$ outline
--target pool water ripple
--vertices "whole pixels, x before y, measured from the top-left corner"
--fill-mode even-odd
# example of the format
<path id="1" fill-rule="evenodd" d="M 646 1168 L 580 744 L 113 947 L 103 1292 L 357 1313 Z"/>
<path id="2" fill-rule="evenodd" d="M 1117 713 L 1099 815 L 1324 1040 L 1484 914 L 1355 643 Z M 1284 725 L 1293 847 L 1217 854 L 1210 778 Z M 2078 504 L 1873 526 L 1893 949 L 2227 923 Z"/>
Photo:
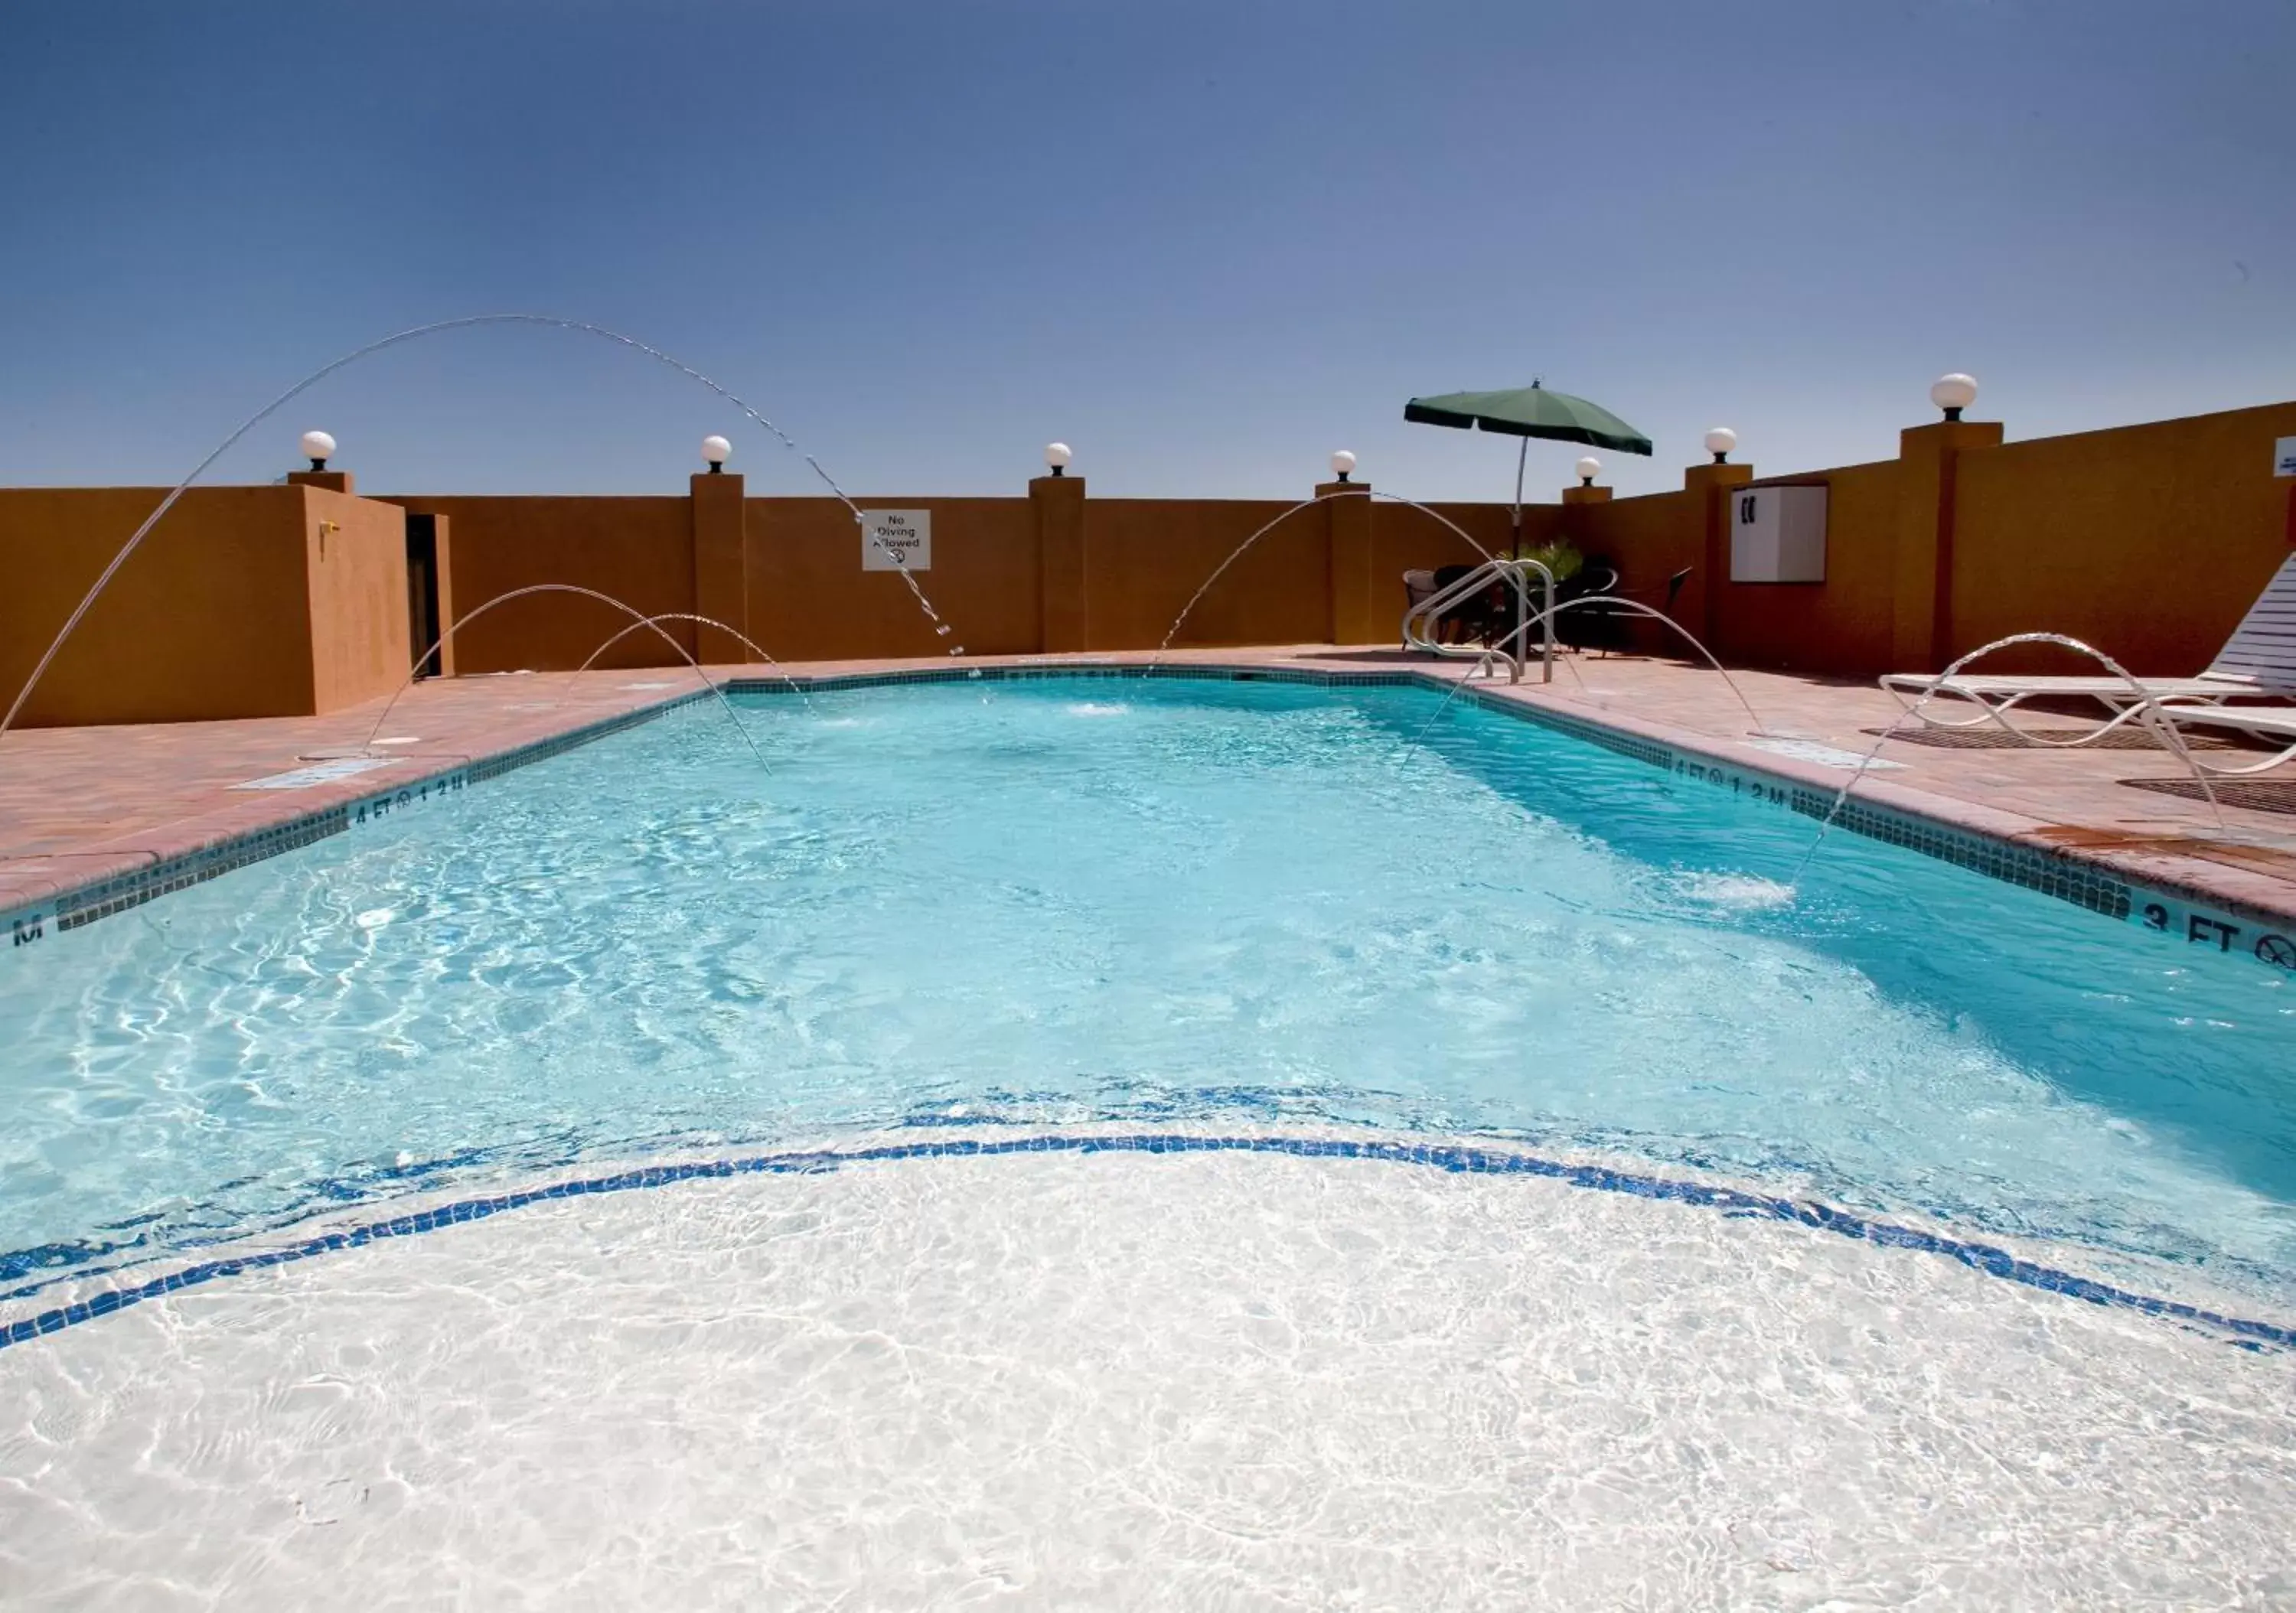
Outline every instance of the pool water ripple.
<path id="1" fill-rule="evenodd" d="M 175 894 L 131 920 L 73 931 L 0 974 L 0 1293 L 447 1186 L 491 1197 L 537 1172 L 719 1142 L 759 1148 L 971 1105 L 1013 1119 L 1110 1120 L 1221 1093 L 1274 1114 L 1615 1150 L 1863 1216 L 1931 1218 L 1960 1238 L 2038 1237 L 2064 1245 L 2062 1265 L 2133 1293 L 2170 1293 L 2183 1276 L 2249 1295 L 2259 1315 L 2296 1305 L 2296 993 L 2268 973 L 2150 949 L 2121 926 L 1898 849 L 1839 836 L 1788 901 L 1778 895 L 1808 836 L 1807 820 L 1685 785 L 1634 760 L 1460 702 L 1418 743 L 1435 696 L 1408 689 L 1047 680 L 979 692 L 956 684 L 748 701 L 743 715 L 776 764 L 763 775 L 715 711 L 689 708 L 406 814 Z"/>

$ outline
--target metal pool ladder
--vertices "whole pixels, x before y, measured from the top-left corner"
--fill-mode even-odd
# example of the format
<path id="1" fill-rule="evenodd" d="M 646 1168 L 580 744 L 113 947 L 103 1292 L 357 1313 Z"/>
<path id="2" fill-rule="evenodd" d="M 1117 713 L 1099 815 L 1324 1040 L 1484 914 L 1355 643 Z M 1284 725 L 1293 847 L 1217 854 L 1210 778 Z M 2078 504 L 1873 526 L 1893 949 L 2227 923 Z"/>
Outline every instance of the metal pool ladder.
<path id="1" fill-rule="evenodd" d="M 1550 569 L 1537 561 L 1493 559 L 1407 608 L 1400 626 L 1404 645 L 1447 659 L 1475 659 L 1479 664 L 1467 675 L 1485 671 L 1495 659 L 1505 663 L 1510 684 L 1520 684 L 1527 660 L 1527 633 L 1534 624 L 1542 627 L 1540 646 L 1541 682 L 1552 682 L 1554 654 L 1553 624 L 1555 583 Z M 1504 582 L 1515 596 L 1516 619 L 1513 630 L 1488 646 L 1440 643 L 1433 636 L 1443 613 L 1496 584 Z M 1532 614 L 1529 575 L 1534 572 L 1539 580 L 1544 602 L 1536 615 Z"/>

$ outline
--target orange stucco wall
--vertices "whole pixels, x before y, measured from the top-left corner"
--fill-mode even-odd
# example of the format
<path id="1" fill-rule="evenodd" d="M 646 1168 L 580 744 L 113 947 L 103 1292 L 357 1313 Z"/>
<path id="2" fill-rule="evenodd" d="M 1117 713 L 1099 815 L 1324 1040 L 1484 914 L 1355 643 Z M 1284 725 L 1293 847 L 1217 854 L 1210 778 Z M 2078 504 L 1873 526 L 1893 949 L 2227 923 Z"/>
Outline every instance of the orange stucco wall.
<path id="1" fill-rule="evenodd" d="M 914 579 L 950 632 L 939 634 L 899 572 L 861 570 L 864 539 L 849 509 L 829 498 L 758 498 L 746 501 L 747 632 L 781 659 L 944 654 L 958 643 L 971 654 L 1022 653 L 1037 650 L 1040 632 L 1037 531 L 1027 498 L 944 498 L 873 495 L 855 500 L 863 510 L 929 510 L 931 519 L 931 566 Z"/>
<path id="2" fill-rule="evenodd" d="M 1079 479 L 1008 498 L 866 497 L 862 506 L 931 511 L 932 565 L 915 578 L 947 631 L 942 634 L 898 573 L 865 571 L 852 513 L 832 498 L 746 498 L 733 477 L 696 479 L 691 497 L 358 497 L 317 486 L 195 489 L 171 512 L 91 615 L 29 708 L 32 723 L 159 720 L 331 710 L 397 688 L 409 664 L 402 506 L 445 517 L 443 594 L 462 611 L 535 583 L 574 584 L 618 597 L 644 613 L 706 610 L 787 660 L 1039 651 L 1153 648 L 1204 587 L 1172 642 L 1191 646 L 1325 642 L 1336 626 L 1382 643 L 1402 612 L 1402 571 L 1471 561 L 1513 536 L 1505 504 L 1443 504 L 1434 515 L 1389 501 L 1095 500 Z M 1587 490 L 1523 509 L 1521 538 L 1533 544 L 1561 536 L 1620 567 L 1628 593 L 1657 604 L 1670 573 L 1693 568 L 1675 614 L 1729 662 L 1833 676 L 1907 669 L 1908 645 L 1932 661 L 2004 634 L 2046 628 L 2086 637 L 2144 673 L 2185 673 L 2205 665 L 2296 539 L 2295 482 L 2270 473 L 2274 439 L 2296 436 L 2296 403 L 2004 446 L 1986 423 L 1909 429 L 1896 459 L 1757 482 L 1823 482 L 1829 489 L 1826 580 L 1817 585 L 1735 585 L 1726 579 L 1726 484 L 1750 467 L 1693 466 L 1682 490 L 1623 500 Z M 138 489 L 0 489 L 0 694 L 10 695 L 97 571 L 161 495 Z M 600 601 L 549 594 L 503 604 L 460 631 L 453 660 L 462 674 L 578 667 L 630 619 Z M 598 664 L 628 668 L 681 663 L 658 638 L 625 637 Z M 1673 649 L 1661 629 L 1642 628 L 1638 648 Z M 690 649 L 696 629 L 682 622 L 669 631 Z"/>
<path id="3" fill-rule="evenodd" d="M 1945 523 L 1951 540 L 1938 661 L 2010 634 L 2046 629 L 2083 638 L 2147 675 L 2186 674 L 2207 665 L 2291 548 L 2291 480 L 2272 476 L 2274 441 L 2296 434 L 2296 403 L 1962 450 L 1956 455 Z M 1921 489 L 1895 460 L 1779 477 L 1751 485 L 1824 482 L 1829 488 L 1826 581 L 1815 585 L 1734 585 L 1699 551 L 1705 517 L 1694 494 L 1671 493 L 1569 508 L 1564 528 L 1583 549 L 1612 553 L 1633 587 L 1655 585 L 1681 564 L 1698 566 L 1677 613 L 1691 626 L 1710 620 L 1714 649 L 1730 663 L 1844 676 L 1912 669 L 1893 632 L 1902 587 L 1923 589 L 1912 609 L 1929 609 L 1927 579 L 1898 566 L 1898 544 L 1935 520 L 1931 509 L 1905 507 Z M 2059 664 L 2048 649 L 2006 652 L 1987 665 L 2005 670 Z"/>
<path id="4" fill-rule="evenodd" d="M 2296 403 L 2012 444 L 1964 454 L 1959 460 L 1950 640 L 1955 655 L 2012 633 L 2046 629 L 2082 638 L 2147 676 L 2195 673 L 2207 665 L 2291 550 L 2287 522 L 2292 479 L 2272 476 L 2268 452 L 2277 438 L 2296 437 Z M 2007 652 L 1987 667 L 2016 666 Z"/>
<path id="5" fill-rule="evenodd" d="M 45 725 L 314 714 L 370 697 L 390 674 L 391 620 L 405 641 L 404 549 L 395 509 L 300 487 L 193 488 L 179 500 L 106 588 L 40 684 L 20 722 Z M 12 700 L 84 593 L 164 495 L 160 489 L 0 489 L 0 705 Z M 311 552 L 322 519 L 336 521 L 326 566 L 314 572 Z"/>
<path id="6" fill-rule="evenodd" d="M 1702 632 L 1706 582 L 1703 530 L 1693 495 L 1681 491 L 1636 498 L 1565 506 L 1556 511 L 1558 533 L 1591 559 L 1605 560 L 1620 572 L 1620 586 L 1630 599 L 1663 610 L 1667 578 L 1686 567 L 1693 572 L 1676 604 L 1675 615 L 1694 635 Z M 1670 655 L 1692 653 L 1659 622 L 1645 620 L 1628 624 L 1629 643 L 1636 650 Z"/>
<path id="7" fill-rule="evenodd" d="M 1827 575 L 1821 584 L 1759 585 L 1732 583 L 1727 577 L 1726 502 L 1713 513 L 1723 538 L 1710 552 L 1708 545 L 1709 498 L 1726 501 L 1730 491 L 1698 488 L 1568 507 L 1564 530 L 1572 542 L 1590 555 L 1606 555 L 1620 568 L 1629 595 L 1662 608 L 1666 579 L 1685 567 L 1692 569 L 1673 614 L 1690 634 L 1704 636 L 1717 656 L 1730 664 L 1835 675 L 1878 673 L 1890 669 L 1898 471 L 1892 461 L 1752 482 L 1747 486 L 1824 483 L 1829 487 Z M 1696 651 L 1658 623 L 1635 629 L 1637 649 L 1689 658 Z"/>
<path id="8" fill-rule="evenodd" d="M 576 585 L 622 600 L 644 615 L 693 610 L 694 576 L 689 498 L 684 496 L 479 495 L 392 495 L 407 509 L 448 516 L 452 531 L 451 587 L 455 610 L 466 614 L 517 588 L 545 583 Z M 633 618 L 597 601 L 562 593 L 507 601 L 472 620 L 454 635 L 457 674 L 573 668 Z M 684 658 L 651 630 L 640 630 L 616 643 L 596 663 L 604 667 L 646 667 L 684 664 Z M 693 646 L 693 623 L 663 623 L 663 627 L 687 651 Z"/>
<path id="9" fill-rule="evenodd" d="M 1090 643 L 1095 649 L 1152 648 L 1162 643 L 1196 593 L 1231 554 L 1289 506 L 1275 501 L 1092 499 L 1086 505 L 1085 531 Z M 1231 563 L 1179 623 L 1175 646 L 1315 642 L 1327 635 L 1329 618 L 1329 528 L 1322 509 L 1310 507 L 1278 521 Z"/>
<path id="10" fill-rule="evenodd" d="M 2136 662 L 2179 669 L 2204 663 L 2284 552 L 2284 536 L 2265 454 L 2272 435 L 2296 435 L 2296 405 L 1963 452 L 1956 463 L 1950 641 L 1956 647 L 2041 625 L 2097 638 Z M 976 655 L 1044 648 L 1044 568 L 1029 500 L 868 497 L 864 507 L 925 507 L 934 512 L 934 568 L 917 579 L 952 632 L 939 635 L 897 574 L 861 572 L 858 536 L 844 507 L 827 499 L 749 499 L 744 504 L 744 627 L 772 653 L 788 659 L 942 653 L 956 642 Z M 1905 481 L 1895 460 L 1763 479 L 1829 487 L 1828 577 L 1818 585 L 1740 585 L 1726 580 L 1726 547 L 1708 548 L 1709 493 L 1702 487 L 1631 499 L 1526 505 L 1521 536 L 1531 544 L 1562 536 L 1620 567 L 1628 590 L 1656 605 L 1672 572 L 1693 569 L 1675 613 L 1735 664 L 1859 676 L 1898 667 L 1892 628 Z M 651 610 L 693 609 L 693 518 L 684 499 L 450 499 L 408 501 L 454 517 L 454 591 L 464 608 L 524 582 L 580 581 Z M 1253 531 L 1286 511 L 1283 501 L 1086 499 L 1083 518 L 1085 647 L 1135 650 L 1159 643 L 1196 590 Z M 1227 568 L 1181 626 L 1176 644 L 1317 642 L 1330 632 L 1332 595 L 1329 512 L 1313 505 L 1286 517 Z M 1381 639 L 1402 605 L 1401 571 L 1473 559 L 1513 536 L 1505 504 L 1441 504 L 1472 544 L 1423 512 L 1381 499 L 1372 504 L 1372 620 Z M 466 631 L 461 661 L 468 670 L 575 666 L 619 622 L 606 608 L 556 600 L 514 606 Z M 2182 565 L 2164 592 L 2152 534 L 2177 521 L 2213 533 L 2206 564 Z M 672 658 L 660 645 L 626 640 L 607 664 L 661 666 Z M 1636 629 L 1637 648 L 1665 652 L 1672 637 L 1656 626 Z"/>

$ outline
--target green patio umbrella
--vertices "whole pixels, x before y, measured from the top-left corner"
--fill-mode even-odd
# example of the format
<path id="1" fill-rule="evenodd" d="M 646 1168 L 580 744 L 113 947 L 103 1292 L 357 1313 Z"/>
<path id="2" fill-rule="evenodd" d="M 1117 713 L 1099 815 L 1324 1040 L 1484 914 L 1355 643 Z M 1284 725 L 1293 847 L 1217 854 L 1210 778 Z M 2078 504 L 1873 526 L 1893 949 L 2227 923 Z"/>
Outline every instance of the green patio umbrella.
<path id="1" fill-rule="evenodd" d="M 1515 435 L 1524 439 L 1519 450 L 1513 524 L 1519 547 L 1522 481 L 1529 439 L 1535 438 L 1583 443 L 1644 456 L 1652 453 L 1651 439 L 1611 413 L 1586 399 L 1545 389 L 1537 379 L 1529 387 L 1505 390 L 1456 393 L 1408 399 L 1404 414 L 1407 422 Z"/>

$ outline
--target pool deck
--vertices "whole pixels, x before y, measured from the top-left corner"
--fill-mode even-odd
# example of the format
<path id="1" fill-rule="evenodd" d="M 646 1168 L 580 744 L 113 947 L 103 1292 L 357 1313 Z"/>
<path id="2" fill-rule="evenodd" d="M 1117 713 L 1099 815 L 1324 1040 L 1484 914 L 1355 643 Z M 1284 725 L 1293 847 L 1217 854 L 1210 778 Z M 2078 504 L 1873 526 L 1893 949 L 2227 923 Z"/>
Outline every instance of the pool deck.
<path id="1" fill-rule="evenodd" d="M 399 699 L 378 731 L 381 701 L 320 717 L 19 731 L 0 737 L 0 916 L 26 912 L 98 884 L 691 695 L 697 685 L 690 670 L 664 668 L 496 675 L 419 684 Z M 1989 735 L 1913 732 L 1890 739 L 1857 798 L 2116 872 L 2123 878 L 2296 929 L 2296 777 L 2218 782 L 2221 827 L 2178 759 L 2132 733 L 2114 747 L 2054 751 L 2013 745 Z M 1873 684 L 1759 672 L 1714 673 L 1666 659 L 1570 657 L 1549 683 L 1476 687 L 1629 737 L 1831 794 L 1851 774 L 1838 753 L 1865 754 L 1900 708 Z M 1466 667 L 1376 648 L 1289 647 L 1171 651 L 1163 662 L 1343 674 L 1409 669 L 1448 680 Z M 365 748 L 373 733 L 384 765 L 294 788 L 242 787 Z M 797 663 L 781 669 L 801 678 L 947 669 L 947 659 Z M 1141 665 L 1156 659 L 1145 653 L 967 659 L 966 667 Z M 709 667 L 715 680 L 773 678 L 774 667 Z M 1764 738 L 1824 748 L 1815 760 L 1769 748 Z"/>

